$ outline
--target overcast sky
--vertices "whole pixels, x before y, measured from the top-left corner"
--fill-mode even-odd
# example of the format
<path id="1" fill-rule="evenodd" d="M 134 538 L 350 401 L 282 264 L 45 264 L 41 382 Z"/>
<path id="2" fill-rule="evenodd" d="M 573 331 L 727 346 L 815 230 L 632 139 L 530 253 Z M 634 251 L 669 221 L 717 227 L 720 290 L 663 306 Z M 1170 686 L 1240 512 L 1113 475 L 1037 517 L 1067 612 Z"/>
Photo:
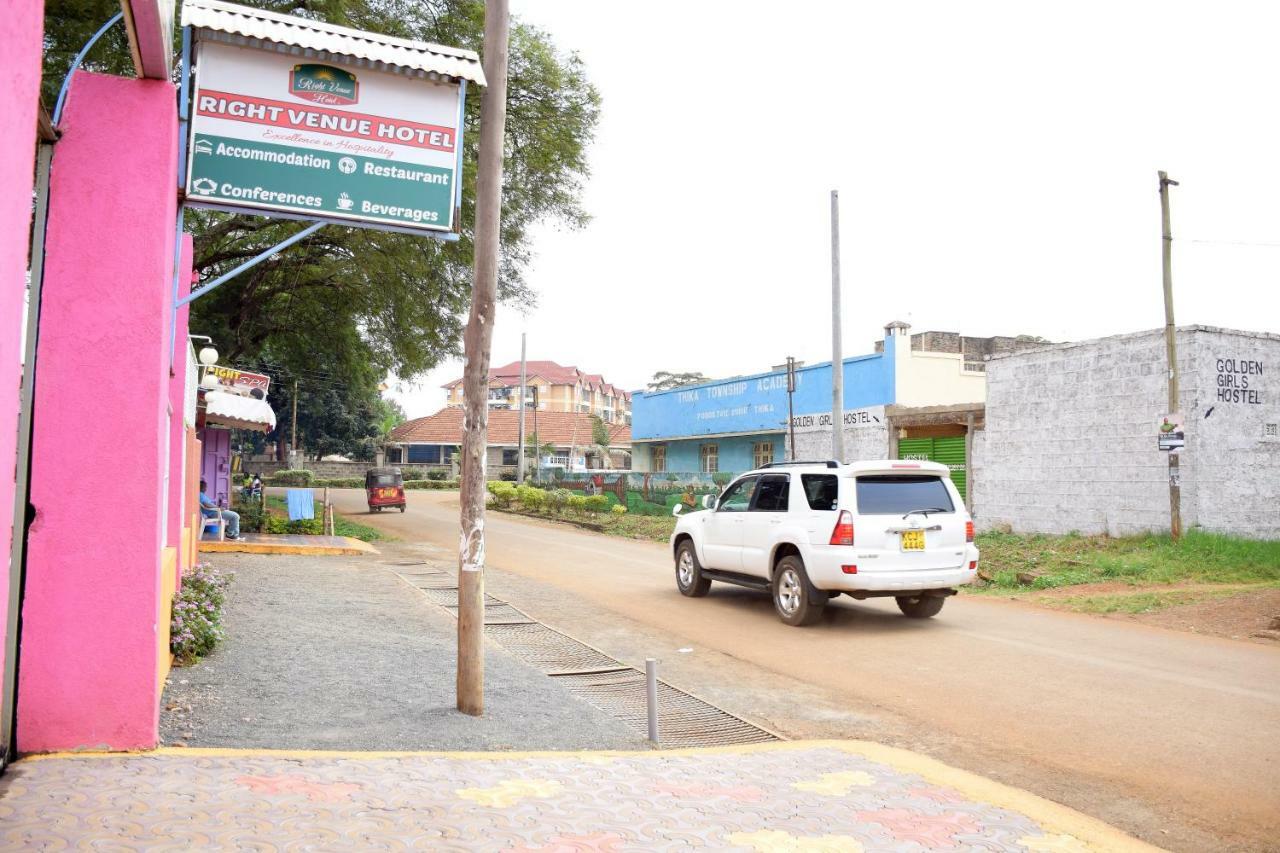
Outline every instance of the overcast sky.
<path id="1" fill-rule="evenodd" d="M 558 47 L 579 53 L 604 102 L 583 203 L 594 221 L 581 231 L 541 230 L 529 279 L 540 299 L 528 315 L 502 308 L 494 330 L 493 364 L 518 359 L 521 331 L 529 335 L 529 357 L 574 365 L 629 389 L 640 389 L 656 370 L 698 370 L 715 377 L 761 371 L 791 355 L 813 363 L 831 358 L 829 190 L 840 190 L 845 357 L 869 352 L 888 320 L 972 335 L 1027 334 L 1068 341 L 1162 326 L 1157 169 L 1182 183 L 1172 191 L 1177 322 L 1280 332 L 1280 49 L 1280 4 L 1135 2 L 1115 3 L 869 2 L 779 3 L 564 0 L 513 0 L 513 14 L 550 32 Z M 462 375 L 460 360 L 395 391 L 411 418 L 443 406 L 442 383 Z"/>

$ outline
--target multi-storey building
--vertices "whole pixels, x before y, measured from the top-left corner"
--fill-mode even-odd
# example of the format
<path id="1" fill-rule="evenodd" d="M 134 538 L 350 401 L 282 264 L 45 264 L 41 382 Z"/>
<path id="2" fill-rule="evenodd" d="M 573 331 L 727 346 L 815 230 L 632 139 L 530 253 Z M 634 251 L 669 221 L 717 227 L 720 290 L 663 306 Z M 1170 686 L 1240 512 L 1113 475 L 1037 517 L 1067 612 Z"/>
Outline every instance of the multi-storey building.
<path id="1" fill-rule="evenodd" d="M 526 361 L 527 400 L 530 407 L 536 394 L 538 408 L 543 411 L 576 413 L 597 415 L 608 423 L 631 424 L 631 394 L 605 381 L 600 374 L 588 374 L 573 366 L 563 366 L 553 361 Z M 489 370 L 488 385 L 489 406 L 501 409 L 519 409 L 520 361 Z M 463 379 L 459 378 L 443 386 L 448 391 L 447 406 L 460 407 L 464 401 Z"/>

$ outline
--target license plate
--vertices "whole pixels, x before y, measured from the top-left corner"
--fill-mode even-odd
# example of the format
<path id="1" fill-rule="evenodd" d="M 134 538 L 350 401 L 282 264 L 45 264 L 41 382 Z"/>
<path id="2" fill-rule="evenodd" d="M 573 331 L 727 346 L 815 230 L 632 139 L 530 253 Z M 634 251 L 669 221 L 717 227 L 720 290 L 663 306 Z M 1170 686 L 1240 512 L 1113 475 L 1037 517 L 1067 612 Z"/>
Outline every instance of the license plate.
<path id="1" fill-rule="evenodd" d="M 901 549 L 904 551 L 921 551 L 925 550 L 925 531 L 917 530 L 901 532 Z"/>

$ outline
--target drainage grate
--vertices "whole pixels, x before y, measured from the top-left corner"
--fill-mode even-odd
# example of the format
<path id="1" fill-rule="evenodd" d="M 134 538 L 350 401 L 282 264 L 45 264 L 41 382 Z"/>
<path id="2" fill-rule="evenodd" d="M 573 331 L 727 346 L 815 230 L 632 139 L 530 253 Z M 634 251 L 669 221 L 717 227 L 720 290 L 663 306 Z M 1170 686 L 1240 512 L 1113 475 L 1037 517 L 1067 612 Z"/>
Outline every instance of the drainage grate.
<path id="1" fill-rule="evenodd" d="M 484 625 L 502 625 L 537 624 L 534 620 L 511 605 L 504 602 L 491 603 L 485 603 Z M 455 600 L 454 604 L 442 605 L 456 616 L 458 608 Z"/>
<path id="2" fill-rule="evenodd" d="M 620 663 L 599 651 L 541 624 L 536 622 L 527 624 L 498 624 L 487 626 L 485 633 L 505 649 L 548 675 L 555 675 L 625 669 Z"/>
<path id="3" fill-rule="evenodd" d="M 458 601 L 457 595 L 458 591 L 456 586 L 448 587 L 419 587 L 419 591 L 432 603 L 448 608 L 453 609 L 457 607 Z M 486 605 L 503 604 L 500 600 L 486 594 L 485 599 Z"/>
<path id="4" fill-rule="evenodd" d="M 647 697 L 644 673 L 628 667 L 596 649 L 544 625 L 508 603 L 485 594 L 485 635 L 514 655 L 548 675 L 584 701 L 623 721 L 627 726 L 642 735 L 647 735 Z M 658 682 L 659 742 L 664 747 L 712 746 L 772 742 L 781 738 L 672 686 Z M 441 571 L 426 570 L 418 572 L 398 572 L 399 577 L 419 590 L 431 602 L 457 616 L 457 576 Z M 426 565 L 415 563 L 395 563 L 391 565 Z"/>
<path id="5" fill-rule="evenodd" d="M 725 745 L 769 742 L 779 740 L 776 736 L 665 683 L 658 683 L 659 743 L 668 747 Z M 571 674 L 555 676 L 555 680 L 579 697 L 622 721 L 638 733 L 647 734 L 646 686 L 644 674 L 633 669 L 612 672 Z"/>

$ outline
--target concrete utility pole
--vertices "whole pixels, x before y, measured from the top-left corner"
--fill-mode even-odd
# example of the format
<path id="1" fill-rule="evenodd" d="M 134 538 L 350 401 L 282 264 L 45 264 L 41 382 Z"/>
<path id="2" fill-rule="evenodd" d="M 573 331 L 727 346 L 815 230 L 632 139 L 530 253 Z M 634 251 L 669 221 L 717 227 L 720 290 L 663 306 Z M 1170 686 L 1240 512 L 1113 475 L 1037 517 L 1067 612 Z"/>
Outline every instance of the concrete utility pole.
<path id="1" fill-rule="evenodd" d="M 518 459 L 517 484 L 523 484 L 525 476 L 525 405 L 526 383 L 527 379 L 526 370 L 526 333 L 522 333 L 521 359 L 520 366 L 519 409 L 518 426 Z"/>
<path id="2" fill-rule="evenodd" d="M 293 388 L 292 409 L 291 438 L 291 450 L 289 463 L 289 467 L 292 467 L 296 458 L 297 446 L 297 412 L 298 390 L 298 380 L 295 379 Z"/>
<path id="3" fill-rule="evenodd" d="M 1161 209 L 1162 231 L 1162 261 L 1166 349 L 1168 373 L 1168 412 L 1173 413 L 1179 411 L 1179 382 L 1177 362 L 1171 267 L 1171 234 L 1168 189 L 1170 185 L 1177 186 L 1179 182 L 1169 179 L 1165 171 L 1158 171 Z M 1171 536 L 1176 542 L 1181 535 L 1180 498 L 1180 451 L 1172 448 L 1168 452 L 1168 462 Z"/>
<path id="4" fill-rule="evenodd" d="M 483 599 L 484 525 L 488 401 L 487 385 L 497 284 L 507 87 L 509 13 L 507 0 L 486 0 L 483 61 L 488 87 L 482 98 L 479 159 L 476 189 L 475 251 L 472 302 L 464 339 L 464 430 L 460 506 L 460 565 L 458 588 L 457 710 L 476 717 L 484 713 Z"/>
<path id="5" fill-rule="evenodd" d="M 833 347 L 832 368 L 832 458 L 839 462 L 844 462 L 843 421 L 843 376 L 841 326 L 841 295 L 838 191 L 831 190 L 831 246 L 832 268 L 832 343 Z"/>

